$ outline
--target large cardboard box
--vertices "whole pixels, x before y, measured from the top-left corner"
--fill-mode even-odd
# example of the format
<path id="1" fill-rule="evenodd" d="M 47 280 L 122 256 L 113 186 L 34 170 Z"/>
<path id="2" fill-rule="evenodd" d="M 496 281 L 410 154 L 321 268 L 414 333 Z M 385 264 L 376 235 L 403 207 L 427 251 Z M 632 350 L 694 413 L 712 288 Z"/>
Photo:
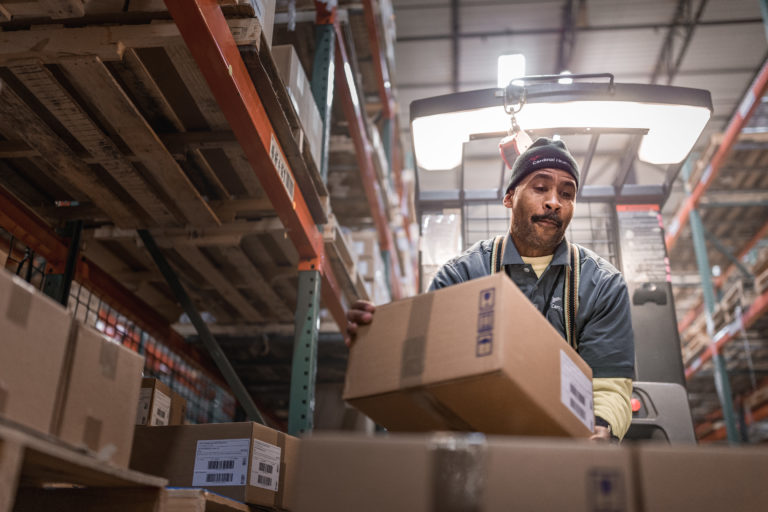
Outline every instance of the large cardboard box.
<path id="1" fill-rule="evenodd" d="M 136 424 L 150 426 L 178 425 L 183 424 L 186 410 L 186 400 L 164 383 L 155 378 L 142 378 L 136 417 Z"/>
<path id="2" fill-rule="evenodd" d="M 689 510 L 700 512 L 711 512 L 728 510 L 741 512 L 764 511 L 768 506 L 768 449 L 761 447 L 705 446 L 686 446 L 659 444 L 646 444 L 636 447 L 635 454 L 642 489 L 640 497 L 644 510 L 658 512 Z"/>
<path id="3" fill-rule="evenodd" d="M 594 428 L 591 370 L 505 274 L 501 273 L 378 307 L 372 324 L 361 328 L 350 353 L 343 398 L 377 422 L 392 431 L 467 430 L 487 433 L 587 437 Z"/>
<path id="4" fill-rule="evenodd" d="M 54 425 L 56 405 L 60 397 L 66 375 L 66 360 L 68 343 L 71 333 L 72 319 L 65 308 L 24 281 L 0 268 L 0 415 L 41 432 L 50 433 Z"/>
<path id="5" fill-rule="evenodd" d="M 486 437 L 481 435 L 440 433 L 435 435 L 396 435 L 373 437 L 336 434 L 315 434 L 303 440 L 297 486 L 302 490 L 297 499 L 296 512 L 366 511 L 370 512 L 456 510 L 491 512 L 523 511 L 630 512 L 636 511 L 631 452 L 617 446 L 592 444 L 583 440 Z"/>
<path id="6" fill-rule="evenodd" d="M 203 487 L 215 492 L 250 504 L 292 510 L 295 494 L 295 473 L 297 464 L 299 439 L 253 422 L 228 423 L 155 427 L 136 427 L 131 465 L 132 469 L 167 478 L 170 486 L 193 487 Z"/>
<path id="7" fill-rule="evenodd" d="M 129 463 L 144 358 L 128 348 L 113 342 L 91 327 L 78 324 L 72 350 L 72 361 L 66 388 L 66 394 L 60 406 L 59 419 L 56 432 L 61 439 L 72 444 L 84 446 L 115 465 L 126 467 Z"/>
<path id="8" fill-rule="evenodd" d="M 323 123 L 311 89 L 311 83 L 307 77 L 297 53 L 292 45 L 277 45 L 272 48 L 272 56 L 300 120 L 315 165 L 319 170 L 321 152 Z"/>

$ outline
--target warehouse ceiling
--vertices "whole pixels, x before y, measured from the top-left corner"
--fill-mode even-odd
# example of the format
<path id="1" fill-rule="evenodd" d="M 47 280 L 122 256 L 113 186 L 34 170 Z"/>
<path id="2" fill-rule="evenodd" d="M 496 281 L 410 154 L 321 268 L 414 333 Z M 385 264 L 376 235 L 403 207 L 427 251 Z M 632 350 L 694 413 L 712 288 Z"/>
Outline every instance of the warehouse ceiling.
<path id="1" fill-rule="evenodd" d="M 400 126 L 407 137 L 410 101 L 421 98 L 496 86 L 497 57 L 518 52 L 526 57 L 525 75 L 557 74 L 567 70 L 574 74 L 613 73 L 617 82 L 670 85 L 706 89 L 711 91 L 714 109 L 711 120 L 698 141 L 697 150 L 706 146 L 712 134 L 722 132 L 766 57 L 766 34 L 758 0 L 648 0 L 640 2 L 613 0 L 508 1 L 480 0 L 393 0 L 397 31 L 395 84 L 400 108 Z M 626 150 L 626 140 L 617 139 L 600 147 L 592 163 L 594 168 L 617 166 Z M 674 214 L 683 196 L 679 180 L 664 208 L 665 215 Z M 587 145 L 575 138 L 570 145 L 577 156 L 583 157 Z M 654 167 L 636 161 L 638 174 L 659 172 Z M 679 165 L 669 171 L 677 172 Z"/>

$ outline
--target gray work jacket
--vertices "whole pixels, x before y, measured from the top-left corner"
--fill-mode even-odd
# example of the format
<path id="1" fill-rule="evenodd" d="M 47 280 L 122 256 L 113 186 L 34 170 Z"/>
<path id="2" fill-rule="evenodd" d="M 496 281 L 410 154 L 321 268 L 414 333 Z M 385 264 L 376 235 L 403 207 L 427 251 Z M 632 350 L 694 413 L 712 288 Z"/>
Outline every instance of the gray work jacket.
<path id="1" fill-rule="evenodd" d="M 620 272 L 607 261 L 588 249 L 580 246 L 581 272 L 579 291 L 579 310 L 576 317 L 576 329 L 579 354 L 593 369 L 593 378 L 634 378 L 634 340 L 631 322 L 629 297 L 626 284 Z M 566 338 L 563 306 L 564 266 L 570 267 L 567 244 L 564 240 L 556 249 L 551 262 L 539 279 L 532 267 L 524 263 L 508 233 L 508 238 L 502 260 L 506 272 L 521 290 L 562 336 Z M 491 256 L 493 239 L 477 242 L 463 254 L 449 261 L 440 268 L 430 286 L 430 291 L 491 274 Z M 551 297 L 549 307 L 544 303 Z"/>

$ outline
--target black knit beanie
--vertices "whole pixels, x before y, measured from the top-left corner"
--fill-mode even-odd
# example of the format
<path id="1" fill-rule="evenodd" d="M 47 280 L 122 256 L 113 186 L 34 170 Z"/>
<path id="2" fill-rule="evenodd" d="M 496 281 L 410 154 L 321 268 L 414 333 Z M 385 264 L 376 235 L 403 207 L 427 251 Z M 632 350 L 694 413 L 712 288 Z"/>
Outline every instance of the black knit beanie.
<path id="1" fill-rule="evenodd" d="M 528 175 L 537 170 L 546 168 L 559 169 L 570 173 L 576 181 L 577 189 L 579 185 L 579 168 L 577 163 L 571 155 L 563 141 L 540 137 L 535 140 L 531 146 L 514 161 L 510 178 L 506 191 L 507 193 Z"/>

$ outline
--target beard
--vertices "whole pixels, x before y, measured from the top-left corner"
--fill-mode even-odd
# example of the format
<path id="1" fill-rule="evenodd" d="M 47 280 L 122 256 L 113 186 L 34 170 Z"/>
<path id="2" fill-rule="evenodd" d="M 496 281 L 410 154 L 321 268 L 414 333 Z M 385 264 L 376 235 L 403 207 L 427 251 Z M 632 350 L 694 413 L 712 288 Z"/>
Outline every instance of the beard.
<path id="1" fill-rule="evenodd" d="M 567 224 L 555 214 L 547 215 L 534 215 L 529 217 L 519 216 L 515 215 L 510 230 L 512 235 L 515 240 L 525 240 L 525 243 L 532 248 L 545 254 L 553 254 L 555 249 L 563 240 Z M 542 223 L 539 228 L 539 223 L 544 220 L 548 220 L 558 225 L 551 227 L 547 224 Z"/>

